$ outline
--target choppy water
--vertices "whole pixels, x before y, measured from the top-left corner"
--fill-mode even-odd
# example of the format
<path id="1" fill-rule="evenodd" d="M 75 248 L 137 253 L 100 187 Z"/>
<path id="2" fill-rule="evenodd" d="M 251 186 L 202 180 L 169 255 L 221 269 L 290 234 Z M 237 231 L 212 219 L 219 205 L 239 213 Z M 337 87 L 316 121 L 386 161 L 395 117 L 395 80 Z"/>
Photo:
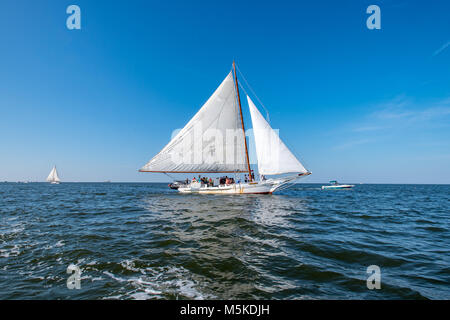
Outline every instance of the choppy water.
<path id="1" fill-rule="evenodd" d="M 169 190 L 165 184 L 138 184 L 64 183 L 60 185 L 0 183 L 0 299 L 154 299 L 247 299 L 251 298 L 262 299 L 450 299 L 450 185 L 357 185 L 354 190 L 322 191 L 319 185 L 311 184 L 298 185 L 277 195 L 267 196 L 182 195 Z M 366 267 L 377 264 L 381 269 L 381 290 L 368 290 L 366 286 Z M 82 269 L 80 290 L 66 288 L 66 269 L 72 262 Z"/>

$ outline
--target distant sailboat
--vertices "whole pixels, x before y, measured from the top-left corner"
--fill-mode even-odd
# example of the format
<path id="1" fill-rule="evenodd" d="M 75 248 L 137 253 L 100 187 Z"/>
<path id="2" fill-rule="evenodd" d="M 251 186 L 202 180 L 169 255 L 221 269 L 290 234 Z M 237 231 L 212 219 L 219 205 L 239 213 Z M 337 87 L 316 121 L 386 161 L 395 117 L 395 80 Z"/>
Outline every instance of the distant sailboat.
<path id="1" fill-rule="evenodd" d="M 46 180 L 52 184 L 59 184 L 61 182 L 56 169 L 56 166 L 54 166 Z"/>
<path id="2" fill-rule="evenodd" d="M 244 179 L 221 178 L 217 186 L 209 180 L 195 178 L 191 181 L 173 183 L 168 186 L 183 193 L 230 194 L 270 194 L 275 191 L 288 186 L 297 179 L 311 174 L 291 152 L 264 118 L 249 97 L 247 97 L 253 127 L 260 180 L 256 181 L 250 165 L 235 64 L 233 61 L 233 69 L 203 106 L 177 135 L 155 156 L 143 167 L 138 171 L 143 172 L 176 173 L 232 173 L 236 175 L 245 174 Z M 270 175 L 277 175 L 278 177 L 266 178 Z"/>

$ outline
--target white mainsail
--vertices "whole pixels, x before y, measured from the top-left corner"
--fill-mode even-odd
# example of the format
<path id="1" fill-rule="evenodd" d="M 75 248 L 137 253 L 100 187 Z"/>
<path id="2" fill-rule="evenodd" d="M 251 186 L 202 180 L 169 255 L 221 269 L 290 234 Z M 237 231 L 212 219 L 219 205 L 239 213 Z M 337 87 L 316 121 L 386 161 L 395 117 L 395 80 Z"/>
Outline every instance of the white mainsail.
<path id="1" fill-rule="evenodd" d="M 288 173 L 306 173 L 308 172 L 296 157 L 292 153 L 283 142 L 278 135 L 264 118 L 254 104 L 251 99 L 247 96 L 253 127 L 258 165 L 259 174 L 268 175 L 274 175 Z"/>
<path id="2" fill-rule="evenodd" d="M 56 167 L 57 166 L 54 166 L 49 175 L 47 178 L 47 181 L 50 182 L 60 182 L 60 179 L 57 172 Z"/>
<path id="3" fill-rule="evenodd" d="M 139 171 L 144 172 L 239 172 L 248 171 L 247 167 L 244 135 L 240 115 L 239 107 L 236 100 L 236 90 L 231 71 L 213 94 L 197 113 L 169 143 Z"/>

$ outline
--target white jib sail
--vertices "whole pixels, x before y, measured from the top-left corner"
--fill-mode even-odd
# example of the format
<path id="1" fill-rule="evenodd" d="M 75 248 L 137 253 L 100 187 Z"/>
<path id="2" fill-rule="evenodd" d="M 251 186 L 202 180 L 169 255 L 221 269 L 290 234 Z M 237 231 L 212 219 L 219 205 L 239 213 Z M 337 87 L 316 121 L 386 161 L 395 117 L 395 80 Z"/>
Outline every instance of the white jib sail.
<path id="1" fill-rule="evenodd" d="M 297 158 L 292 153 L 282 141 L 277 133 L 271 127 L 261 114 L 254 104 L 251 99 L 247 96 L 253 127 L 258 165 L 259 174 L 268 175 L 272 175 L 288 173 L 306 173 L 307 171 Z"/>
<path id="2" fill-rule="evenodd" d="M 50 182 L 60 182 L 60 180 L 56 169 L 56 165 L 51 171 L 48 177 L 47 176 L 47 181 Z"/>
<path id="3" fill-rule="evenodd" d="M 240 116 L 239 107 L 236 100 L 236 90 L 231 71 L 213 94 L 197 113 L 173 138 L 166 146 L 139 171 L 160 172 L 239 172 L 247 170 L 245 153 L 244 138 Z"/>

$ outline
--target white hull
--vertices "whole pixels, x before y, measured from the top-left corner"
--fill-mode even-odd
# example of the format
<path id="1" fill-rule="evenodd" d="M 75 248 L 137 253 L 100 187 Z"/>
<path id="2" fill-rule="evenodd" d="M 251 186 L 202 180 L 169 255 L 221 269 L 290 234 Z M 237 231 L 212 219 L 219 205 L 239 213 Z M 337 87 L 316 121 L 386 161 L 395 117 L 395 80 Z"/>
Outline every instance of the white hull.
<path id="1" fill-rule="evenodd" d="M 60 184 L 60 182 L 52 181 L 54 182 L 50 182 L 50 184 Z"/>
<path id="2" fill-rule="evenodd" d="M 253 184 L 247 183 L 241 184 L 223 185 L 211 187 L 204 185 L 199 187 L 190 185 L 185 187 L 181 187 L 177 190 L 182 193 L 189 193 L 212 194 L 269 194 L 273 192 L 273 186 L 266 184 L 261 184 L 256 182 Z"/>
<path id="3" fill-rule="evenodd" d="M 270 179 L 262 181 L 258 181 L 246 183 L 240 183 L 228 185 L 223 185 L 211 187 L 206 185 L 202 185 L 197 182 L 178 188 L 178 191 L 182 193 L 216 194 L 271 194 L 281 187 L 286 185 L 301 177 L 303 175 L 297 175 L 278 179 Z"/>

